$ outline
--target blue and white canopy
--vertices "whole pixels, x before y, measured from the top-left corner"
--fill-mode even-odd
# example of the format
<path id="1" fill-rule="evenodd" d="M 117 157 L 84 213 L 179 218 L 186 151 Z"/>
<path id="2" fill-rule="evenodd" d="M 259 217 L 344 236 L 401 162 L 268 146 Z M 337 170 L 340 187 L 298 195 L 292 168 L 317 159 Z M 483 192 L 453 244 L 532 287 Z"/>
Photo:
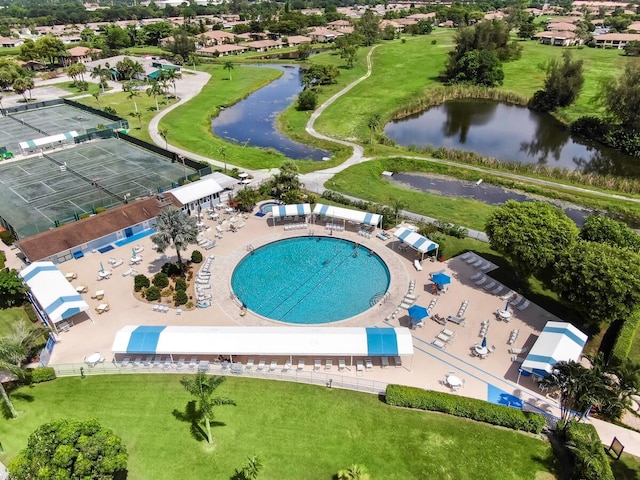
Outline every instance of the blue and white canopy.
<path id="1" fill-rule="evenodd" d="M 365 212 L 334 206 L 330 206 L 322 204 L 316 204 L 313 213 L 317 215 L 349 221 L 357 223 L 375 226 L 379 224 L 382 218 L 382 216 L 378 214 Z"/>
<path id="2" fill-rule="evenodd" d="M 548 322 L 543 329 L 541 334 L 527 356 L 520 368 L 523 371 L 527 371 L 539 376 L 545 376 L 552 372 L 554 365 L 561 361 L 578 361 L 587 340 L 587 335 L 583 333 L 571 324 L 563 322 Z"/>
<path id="3" fill-rule="evenodd" d="M 280 218 L 292 216 L 306 216 L 311 214 L 311 209 L 310 204 L 292 204 L 290 205 L 285 205 L 273 206 L 271 210 L 273 218 Z"/>
<path id="4" fill-rule="evenodd" d="M 298 327 L 248 327 L 240 326 L 226 327 L 204 326 L 125 326 L 116 333 L 112 349 L 113 354 L 204 355 L 262 355 L 285 356 L 413 356 L 413 345 L 410 331 L 406 328 L 317 327 L 308 328 Z"/>
<path id="5" fill-rule="evenodd" d="M 18 143 L 22 151 L 34 148 L 38 147 L 50 145 L 59 142 L 67 142 L 78 136 L 78 133 L 75 131 L 67 132 L 51 136 L 43 137 Z"/>
<path id="6" fill-rule="evenodd" d="M 30 289 L 32 296 L 54 324 L 88 309 L 88 305 L 64 276 L 52 262 L 45 261 L 43 262 L 35 262 L 24 268 L 19 274 Z"/>
<path id="7" fill-rule="evenodd" d="M 421 253 L 426 253 L 438 249 L 439 245 L 436 243 L 412 230 L 405 227 L 398 227 L 394 233 L 395 237 L 411 246 L 415 250 Z"/>

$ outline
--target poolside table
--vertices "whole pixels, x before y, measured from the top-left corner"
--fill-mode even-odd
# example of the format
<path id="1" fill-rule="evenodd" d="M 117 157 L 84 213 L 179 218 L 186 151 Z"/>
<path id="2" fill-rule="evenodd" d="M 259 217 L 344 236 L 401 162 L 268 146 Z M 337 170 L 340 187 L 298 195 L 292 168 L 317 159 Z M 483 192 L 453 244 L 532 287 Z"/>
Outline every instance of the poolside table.
<path id="1" fill-rule="evenodd" d="M 454 387 L 458 387 L 462 385 L 462 380 L 458 377 L 455 375 L 448 375 L 446 378 L 446 382 L 449 386 Z"/>

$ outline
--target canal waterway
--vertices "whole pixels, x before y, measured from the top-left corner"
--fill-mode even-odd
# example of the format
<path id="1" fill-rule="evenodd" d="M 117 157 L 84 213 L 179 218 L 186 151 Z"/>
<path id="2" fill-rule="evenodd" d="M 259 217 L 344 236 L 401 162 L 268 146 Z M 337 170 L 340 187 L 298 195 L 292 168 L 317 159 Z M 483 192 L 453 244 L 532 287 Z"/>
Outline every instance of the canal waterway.
<path id="1" fill-rule="evenodd" d="M 420 113 L 388 123 L 385 128 L 385 134 L 399 145 L 424 147 L 431 146 L 473 151 L 485 156 L 508 161 L 522 162 L 581 171 L 587 173 L 610 174 L 620 176 L 640 177 L 640 164 L 638 160 L 609 148 L 572 136 L 567 128 L 550 115 L 537 113 L 521 106 L 509 105 L 491 100 L 465 99 L 449 101 Z"/>
<path id="2" fill-rule="evenodd" d="M 217 136 L 236 143 L 249 146 L 274 149 L 282 153 L 291 159 L 300 160 L 304 159 L 318 161 L 325 159 L 331 155 L 329 152 L 296 142 L 285 136 L 277 129 L 276 118 L 281 112 L 295 102 L 298 94 L 302 91 L 301 70 L 298 66 L 270 64 L 265 66 L 259 65 L 251 65 L 262 68 L 276 68 L 283 72 L 282 76 L 248 96 L 247 98 L 224 110 L 211 122 L 212 132 Z"/>
<path id="3" fill-rule="evenodd" d="M 391 183 L 397 186 L 421 191 L 427 193 L 451 197 L 472 199 L 492 205 L 501 205 L 510 200 L 515 200 L 520 202 L 541 200 L 545 201 L 561 208 L 579 227 L 583 225 L 586 218 L 595 212 L 567 202 L 551 201 L 542 197 L 523 193 L 507 189 L 500 186 L 483 183 L 478 184 L 455 179 L 448 179 L 423 173 L 414 173 L 396 173 L 390 178 Z"/>

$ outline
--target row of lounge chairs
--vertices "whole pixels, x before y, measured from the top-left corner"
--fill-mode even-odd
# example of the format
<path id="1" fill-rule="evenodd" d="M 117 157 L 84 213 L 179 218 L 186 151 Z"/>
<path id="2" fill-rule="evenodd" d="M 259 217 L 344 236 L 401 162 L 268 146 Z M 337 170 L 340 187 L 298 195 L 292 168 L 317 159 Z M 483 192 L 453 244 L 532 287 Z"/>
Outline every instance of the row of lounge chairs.
<path id="1" fill-rule="evenodd" d="M 491 262 L 487 261 L 481 257 L 477 256 L 471 252 L 467 252 L 461 256 L 461 259 L 465 261 L 467 264 L 471 265 L 476 268 L 477 268 L 483 272 L 490 270 L 494 266 Z"/>
<path id="2" fill-rule="evenodd" d="M 489 320 L 487 319 L 488 320 L 483 320 L 481 323 L 481 329 L 480 327 L 479 337 L 485 337 L 488 331 L 489 325 Z"/>
<path id="3" fill-rule="evenodd" d="M 465 299 L 462 303 L 458 311 L 457 317 L 463 317 L 464 313 L 465 313 L 469 303 L 469 301 Z"/>
<path id="4" fill-rule="evenodd" d="M 294 230 L 307 229 L 309 224 L 305 223 L 293 223 L 291 224 L 286 224 L 284 225 L 284 229 L 285 231 Z"/>
<path id="5" fill-rule="evenodd" d="M 211 266 L 215 258 L 213 255 L 209 255 L 205 260 L 196 277 L 195 281 L 196 301 L 196 308 L 207 308 L 211 306 L 212 294 L 207 290 L 211 289 L 210 279 L 211 277 Z"/>
<path id="6" fill-rule="evenodd" d="M 519 335 L 519 329 L 515 329 L 511 331 L 511 332 L 507 343 L 510 345 L 514 344 L 516 341 Z"/>
<path id="7" fill-rule="evenodd" d="M 455 337 L 455 332 L 444 327 L 441 331 L 432 342 L 432 345 L 440 349 L 445 350 L 447 346 L 452 343 Z"/>
<path id="8" fill-rule="evenodd" d="M 371 238 L 371 234 L 369 231 L 360 229 L 362 230 L 360 230 L 357 231 L 357 234 L 363 237 L 368 239 Z"/>
<path id="9" fill-rule="evenodd" d="M 344 226 L 342 225 L 328 223 L 325 225 L 325 229 L 329 231 L 333 231 L 342 232 L 344 231 Z"/>
<path id="10" fill-rule="evenodd" d="M 123 258 L 117 259 L 113 257 L 110 257 L 108 261 L 108 262 L 112 268 L 116 268 L 124 264 L 124 260 Z"/>
<path id="11" fill-rule="evenodd" d="M 154 312 L 167 313 L 169 312 L 170 308 L 169 306 L 161 304 L 154 304 L 153 306 L 153 310 Z"/>

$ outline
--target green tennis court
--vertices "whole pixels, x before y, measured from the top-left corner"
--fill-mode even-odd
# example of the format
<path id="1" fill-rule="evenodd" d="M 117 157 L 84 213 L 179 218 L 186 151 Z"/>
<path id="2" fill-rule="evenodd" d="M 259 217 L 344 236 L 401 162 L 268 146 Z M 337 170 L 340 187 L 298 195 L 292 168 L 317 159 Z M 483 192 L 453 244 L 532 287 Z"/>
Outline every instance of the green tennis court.
<path id="1" fill-rule="evenodd" d="M 113 138 L 81 144 L 71 148 L 52 152 L 39 157 L 0 164 L 0 214 L 16 231 L 21 239 L 54 227 L 56 222 L 67 223 L 75 220 L 75 216 L 92 212 L 99 207 L 111 207 L 125 203 L 125 197 L 131 200 L 171 188 L 173 184 L 186 174 L 193 174 L 193 170 L 178 163 L 174 164 L 166 158 L 121 140 Z"/>
<path id="2" fill-rule="evenodd" d="M 8 150 L 15 154 L 20 153 L 19 143 L 25 141 L 67 132 L 75 130 L 80 134 L 84 133 L 86 129 L 93 128 L 100 124 L 106 125 L 114 122 L 108 119 L 64 104 L 41 108 L 10 114 L 9 116 L 0 118 L 0 146 L 6 146 Z"/>

